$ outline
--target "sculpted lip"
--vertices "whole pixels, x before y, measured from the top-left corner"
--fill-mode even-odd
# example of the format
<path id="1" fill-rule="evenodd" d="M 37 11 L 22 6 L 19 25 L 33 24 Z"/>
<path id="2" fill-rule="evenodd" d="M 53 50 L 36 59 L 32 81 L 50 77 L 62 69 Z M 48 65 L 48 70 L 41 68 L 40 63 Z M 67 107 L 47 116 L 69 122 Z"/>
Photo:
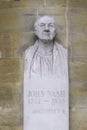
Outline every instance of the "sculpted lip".
<path id="1" fill-rule="evenodd" d="M 50 35 L 50 33 L 48 32 L 43 32 L 44 35 Z"/>

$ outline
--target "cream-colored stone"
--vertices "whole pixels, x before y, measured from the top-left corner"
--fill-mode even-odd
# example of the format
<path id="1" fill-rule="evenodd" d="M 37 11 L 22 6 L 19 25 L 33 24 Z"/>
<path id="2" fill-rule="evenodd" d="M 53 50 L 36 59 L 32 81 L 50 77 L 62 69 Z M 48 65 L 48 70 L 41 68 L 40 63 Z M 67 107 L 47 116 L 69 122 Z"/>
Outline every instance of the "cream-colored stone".
<path id="1" fill-rule="evenodd" d="M 81 43 L 79 44 L 83 43 L 82 44 L 86 42 L 87 42 L 87 36 L 86 38 L 87 28 L 87 16 L 86 18 L 87 14 L 87 9 L 82 9 L 74 8 L 76 9 L 72 8 L 70 9 L 69 10 L 69 16 L 68 14 L 69 22 L 69 35 L 70 35 L 69 39 L 70 39 L 72 44 L 75 45 L 77 43 Z"/>
<path id="2" fill-rule="evenodd" d="M 87 81 L 87 61 L 86 63 L 84 62 L 72 62 L 70 63 L 69 64 L 69 69 L 70 81 L 73 81 L 71 82 L 75 81 L 82 82 L 80 81 L 85 82 Z"/>
<path id="3" fill-rule="evenodd" d="M 9 82 L 19 82 L 20 80 L 20 63 L 18 58 L 9 58 L 7 59 L 1 59 L 0 62 L 0 71 L 1 69 L 0 74 L 0 83 L 3 83 L 6 82 L 4 83 Z"/>
<path id="4" fill-rule="evenodd" d="M 22 89 L 21 84 L 23 83 L 18 83 L 20 84 L 16 83 L 7 82 L 5 83 L 0 83 L 0 102 L 1 100 L 0 105 L 0 125 L 12 125 L 10 126 L 19 125 L 21 123 L 22 117 L 22 108 L 21 108 L 23 105 L 21 99 L 22 101 L 22 94 L 21 96 Z"/>
<path id="5" fill-rule="evenodd" d="M 50 6 L 55 6 L 57 8 L 58 7 L 62 7 L 66 6 L 66 1 L 64 0 L 47 0 L 47 5 Z"/>
<path id="6" fill-rule="evenodd" d="M 74 107 L 70 110 L 70 130 L 86 130 L 87 128 L 87 109 L 85 108 L 80 108 L 78 109 Z"/>
<path id="7" fill-rule="evenodd" d="M 82 41 L 84 42 L 82 44 L 79 40 L 79 43 L 73 44 L 75 45 L 70 46 L 69 51 L 69 55 L 70 61 L 75 61 L 82 62 L 80 61 L 84 62 L 87 62 L 87 46 L 86 42 Z"/>
<path id="8" fill-rule="evenodd" d="M 87 97 L 86 99 L 87 95 L 87 87 L 86 89 L 87 83 L 85 82 L 76 82 L 72 81 L 74 82 L 70 82 L 70 107 L 77 107 L 78 108 L 87 107 Z"/>
<path id="9" fill-rule="evenodd" d="M 22 130 L 23 128 L 23 126 L 12 126 L 8 125 L 6 126 L 2 125 L 1 127 L 0 125 L 0 130 Z"/>
<path id="10" fill-rule="evenodd" d="M 81 8 L 86 8 L 87 6 L 87 1 L 85 0 L 77 0 L 79 1 L 73 0 L 69 0 L 69 5 L 70 7 Z"/>
<path id="11" fill-rule="evenodd" d="M 36 0 L 38 1 L 34 0 L 33 1 L 31 0 L 17 0 L 19 1 L 15 0 L 5 0 L 0 2 L 0 7 L 1 9 L 6 8 L 14 8 L 18 7 L 16 8 L 21 7 L 37 7 L 42 5 L 43 4 L 43 0 Z"/>

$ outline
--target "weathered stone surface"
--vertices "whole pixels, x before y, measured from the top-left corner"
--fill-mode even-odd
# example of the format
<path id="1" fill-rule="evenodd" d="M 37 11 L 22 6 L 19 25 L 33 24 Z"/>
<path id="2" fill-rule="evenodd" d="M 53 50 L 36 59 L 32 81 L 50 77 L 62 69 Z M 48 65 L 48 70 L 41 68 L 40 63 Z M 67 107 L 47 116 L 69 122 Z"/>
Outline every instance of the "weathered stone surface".
<path id="1" fill-rule="evenodd" d="M 23 57 L 21 57 L 23 53 L 27 46 L 29 46 L 34 43 L 34 42 L 36 38 L 34 35 L 34 31 L 33 27 L 35 19 L 39 16 L 37 15 L 49 14 L 53 16 L 56 20 L 58 29 L 57 40 L 59 40 L 65 47 L 69 45 L 69 66 L 70 88 L 70 130 L 86 130 L 87 128 L 87 122 L 86 124 L 87 118 L 87 64 L 87 0 L 77 0 L 79 1 L 73 0 L 1 0 L 0 3 L 0 130 L 22 130 L 23 128 L 23 93 Z M 66 38 L 67 34 L 68 32 L 68 37 L 67 36 Z M 67 38 L 68 38 L 68 42 L 67 43 Z M 68 21 L 67 19 L 68 16 Z"/>
<path id="2" fill-rule="evenodd" d="M 1 58 L 6 58 L 4 59 L 9 58 L 15 57 L 13 58 L 18 58 L 18 50 L 19 48 L 18 47 L 20 46 L 19 39 L 20 33 L 16 31 L 17 32 L 7 32 L 9 33 L 5 32 L 7 33 L 3 32 L 5 33 L 0 33 L 0 42 L 1 40 L 0 48 Z"/>
<path id="3" fill-rule="evenodd" d="M 86 37 L 87 33 L 87 17 L 86 19 L 87 13 L 87 9 L 81 8 L 70 8 L 69 11 L 69 17 L 68 15 L 69 21 L 69 39 L 70 43 L 69 43 L 70 45 L 71 53 L 70 55 L 73 60 L 78 60 L 82 59 L 84 62 L 87 58 L 87 43 L 86 45 L 87 41 L 87 35 Z M 79 5 L 79 2 L 78 3 Z"/>
<path id="4" fill-rule="evenodd" d="M 81 8 L 87 8 L 87 1 L 85 0 L 77 0 L 79 1 L 73 0 L 69 0 L 69 5 L 70 7 Z"/>
<path id="5" fill-rule="evenodd" d="M 20 7 L 18 8 L 23 7 L 33 7 L 31 8 L 36 7 L 38 7 L 36 8 L 45 6 L 50 7 L 62 7 L 66 5 L 66 0 L 57 0 L 59 1 L 55 0 L 36 0 L 38 1 L 34 0 L 3 0 L 5 1 L 1 0 L 0 3 L 0 8 L 3 8 L 1 9 L 6 8 L 16 8 Z"/>
<path id="6" fill-rule="evenodd" d="M 74 130 L 72 129 L 77 130 L 84 130 L 82 129 L 86 130 L 87 128 L 87 109 L 85 108 L 81 109 L 83 108 L 77 109 L 78 108 L 73 107 L 71 111 L 70 109 L 70 130 Z"/>
<path id="7" fill-rule="evenodd" d="M 23 93 L 22 85 L 21 81 L 20 83 L 14 83 L 8 82 L 10 83 L 0 83 L 0 125 L 6 126 L 4 125 L 15 126 L 20 126 L 18 125 L 22 123 L 22 118 L 23 120 L 22 116 L 23 110 L 22 111 L 23 107 L 22 109 L 23 104 L 21 100 L 23 100 L 23 96 L 22 92 Z"/>
<path id="8" fill-rule="evenodd" d="M 70 108 L 75 107 L 81 109 L 79 108 L 83 109 L 81 108 L 86 108 L 87 106 L 87 97 L 86 99 L 87 95 L 87 89 L 86 85 L 87 87 L 87 82 L 86 81 L 84 82 L 78 82 L 74 81 L 70 83 Z"/>
<path id="9" fill-rule="evenodd" d="M 81 82 L 86 82 L 87 80 L 87 61 L 86 63 L 84 62 L 71 62 L 69 65 L 69 70 L 70 78 L 70 82 L 76 81 Z"/>
<path id="10" fill-rule="evenodd" d="M 9 125 L 5 126 L 2 126 L 4 125 L 0 126 L 0 130 L 22 130 L 23 129 L 22 126 L 9 126 L 11 125 L 7 126 Z"/>
<path id="11" fill-rule="evenodd" d="M 0 7 L 1 9 L 6 8 L 15 8 L 18 7 L 16 8 L 20 7 L 18 8 L 23 7 L 37 7 L 43 4 L 43 0 L 36 0 L 38 1 L 34 0 L 33 1 L 31 0 L 4 0 L 6 1 L 1 1 L 0 3 Z"/>
<path id="12" fill-rule="evenodd" d="M 14 30 L 18 28 L 18 17 L 16 13 L 11 13 L 7 14 L 7 13 L 3 15 L 0 15 L 0 29 L 1 31 L 0 32 L 3 32 L 3 30 L 9 30 L 7 31 L 11 30 Z"/>
<path id="13" fill-rule="evenodd" d="M 0 71 L 1 69 L 0 74 L 0 83 L 15 82 L 13 83 L 20 82 L 20 68 L 21 66 L 18 58 L 13 58 L 15 59 L 11 58 L 7 58 L 9 59 L 1 59 L 0 62 Z"/>
<path id="14" fill-rule="evenodd" d="M 57 0 L 59 1 L 55 0 L 47 0 L 47 5 L 49 6 L 62 7 L 66 6 L 66 0 Z"/>
<path id="15" fill-rule="evenodd" d="M 81 1 L 83 0 L 74 1 L 76 0 L 69 0 L 69 10 L 68 14 L 69 32 L 69 66 L 70 84 L 70 130 L 86 130 L 87 128 L 87 122 L 86 124 L 87 118 L 86 114 L 87 112 L 87 92 L 87 70 L 87 35 L 86 37 L 87 33 L 87 8 L 86 10 L 87 5 L 87 1 L 85 0 Z"/>

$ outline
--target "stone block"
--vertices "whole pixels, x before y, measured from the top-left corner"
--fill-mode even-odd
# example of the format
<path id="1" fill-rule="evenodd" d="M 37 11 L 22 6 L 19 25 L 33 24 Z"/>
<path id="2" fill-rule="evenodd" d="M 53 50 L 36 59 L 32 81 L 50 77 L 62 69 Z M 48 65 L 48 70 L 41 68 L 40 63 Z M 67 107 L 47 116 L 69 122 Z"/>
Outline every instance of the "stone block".
<path id="1" fill-rule="evenodd" d="M 75 81 L 72 82 L 71 80 L 70 85 L 70 108 L 74 107 L 78 108 L 82 108 L 85 107 L 86 109 L 87 103 L 87 89 L 86 85 L 87 87 L 87 82 L 73 82 Z"/>
<path id="2" fill-rule="evenodd" d="M 69 7 L 80 8 L 86 8 L 87 6 L 87 1 L 85 0 L 77 0 L 79 1 L 73 0 L 69 0 Z"/>
<path id="3" fill-rule="evenodd" d="M 11 13 L 9 14 L 5 13 L 7 14 L 2 15 L 4 14 L 0 15 L 0 32 L 3 32 L 4 30 L 6 31 L 9 30 L 7 31 L 12 30 L 13 30 L 17 29 L 19 24 L 18 23 L 18 17 L 16 13 Z"/>
<path id="4" fill-rule="evenodd" d="M 73 62 L 69 63 L 69 72 L 70 82 L 76 81 L 81 82 L 86 82 L 87 80 L 87 62 L 80 62 L 76 61 L 78 62 Z"/>
<path id="5" fill-rule="evenodd" d="M 36 0 L 38 1 L 34 0 L 33 1 L 31 0 L 6 0 L 2 1 L 2 0 L 0 2 L 0 7 L 1 9 L 6 8 L 14 8 L 27 7 L 37 7 L 43 5 L 43 0 Z"/>
<path id="6" fill-rule="evenodd" d="M 17 126 L 21 124 L 23 119 L 22 116 L 23 118 L 23 112 L 22 110 L 23 106 L 23 102 L 22 104 L 23 100 L 23 97 L 22 99 L 23 94 L 22 92 L 23 88 L 22 83 L 13 83 L 9 82 L 11 83 L 0 83 L 0 127 L 1 125 L 5 126 L 7 125 L 11 126 L 15 126 L 15 125 Z"/>
<path id="7" fill-rule="evenodd" d="M 15 82 L 13 83 L 20 82 L 20 64 L 19 59 L 15 58 L 13 58 L 15 59 L 11 58 L 6 59 L 8 58 L 4 59 L 1 59 L 0 62 L 0 71 L 1 69 L 0 74 L 0 83 L 4 83 L 5 81 L 5 83 L 10 82 Z"/>
<path id="8" fill-rule="evenodd" d="M 47 6 L 50 7 L 48 6 L 55 7 L 65 7 L 66 5 L 66 0 L 47 0 Z"/>
<path id="9" fill-rule="evenodd" d="M 12 126 L 8 125 L 6 126 L 2 125 L 1 127 L 0 125 L 0 130 L 22 130 L 24 128 L 21 126 Z"/>
<path id="10" fill-rule="evenodd" d="M 69 53 L 69 57 L 72 58 L 69 60 L 73 61 L 77 61 L 80 62 L 78 61 L 83 62 L 87 62 L 87 46 L 86 42 L 83 41 L 83 43 L 76 43 L 76 45 L 71 45 L 69 51 L 70 49 Z"/>
<path id="11" fill-rule="evenodd" d="M 71 111 L 70 109 L 70 130 L 84 130 L 82 129 L 86 130 L 87 128 L 87 109 L 85 108 L 81 109 L 77 109 L 73 107 Z"/>

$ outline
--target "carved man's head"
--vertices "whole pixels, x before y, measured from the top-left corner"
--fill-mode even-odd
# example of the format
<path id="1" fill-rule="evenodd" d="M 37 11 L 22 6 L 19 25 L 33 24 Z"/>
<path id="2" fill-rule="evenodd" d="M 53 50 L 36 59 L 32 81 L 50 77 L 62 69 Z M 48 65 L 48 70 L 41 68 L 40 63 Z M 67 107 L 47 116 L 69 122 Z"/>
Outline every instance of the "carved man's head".
<path id="1" fill-rule="evenodd" d="M 43 16 L 41 17 L 36 21 L 34 27 L 35 25 L 35 33 L 38 37 L 39 39 L 44 40 L 53 40 L 54 36 L 55 38 L 56 32 L 55 22 L 53 18 L 49 16 Z"/>

